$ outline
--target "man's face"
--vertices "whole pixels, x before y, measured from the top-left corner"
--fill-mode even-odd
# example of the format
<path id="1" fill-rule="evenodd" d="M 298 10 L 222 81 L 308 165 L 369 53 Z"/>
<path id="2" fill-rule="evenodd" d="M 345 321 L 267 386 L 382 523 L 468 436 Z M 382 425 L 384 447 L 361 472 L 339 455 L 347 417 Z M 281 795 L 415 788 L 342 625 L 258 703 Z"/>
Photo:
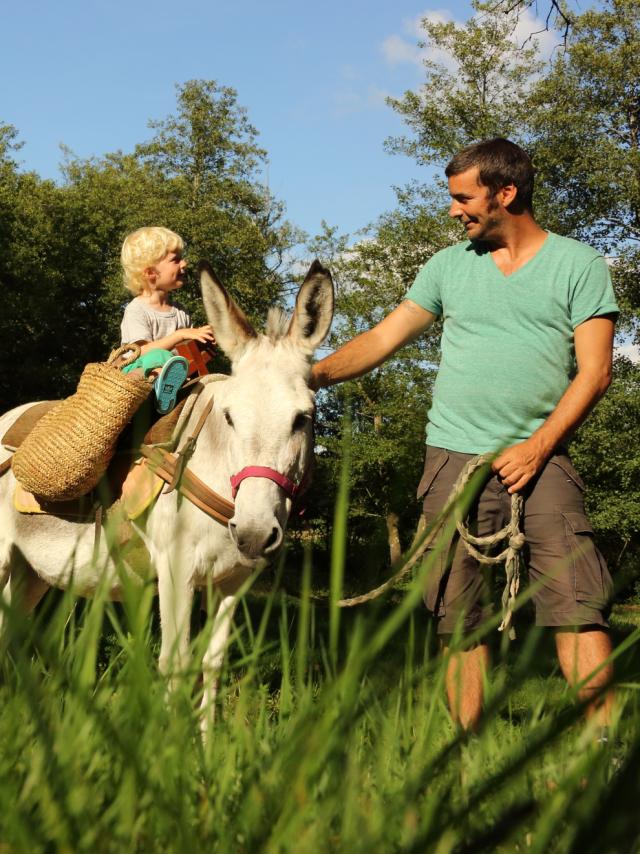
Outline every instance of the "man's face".
<path id="1" fill-rule="evenodd" d="M 489 189 L 479 183 L 479 167 L 474 167 L 464 172 L 449 177 L 448 182 L 450 195 L 452 199 L 449 211 L 449 215 L 458 219 L 464 225 L 469 239 L 489 241 L 499 235 L 502 222 L 501 209 L 495 198 L 490 198 Z"/>

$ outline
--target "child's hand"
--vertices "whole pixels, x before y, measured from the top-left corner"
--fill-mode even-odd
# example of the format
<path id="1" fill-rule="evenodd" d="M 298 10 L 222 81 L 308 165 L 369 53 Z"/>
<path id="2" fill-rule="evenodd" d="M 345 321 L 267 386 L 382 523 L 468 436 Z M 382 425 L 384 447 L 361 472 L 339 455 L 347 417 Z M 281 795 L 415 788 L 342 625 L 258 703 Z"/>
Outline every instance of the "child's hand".
<path id="1" fill-rule="evenodd" d="M 182 330 L 184 336 L 184 340 L 195 340 L 204 344 L 209 343 L 214 344 L 216 343 L 212 328 L 209 324 L 198 328 L 186 328 Z"/>

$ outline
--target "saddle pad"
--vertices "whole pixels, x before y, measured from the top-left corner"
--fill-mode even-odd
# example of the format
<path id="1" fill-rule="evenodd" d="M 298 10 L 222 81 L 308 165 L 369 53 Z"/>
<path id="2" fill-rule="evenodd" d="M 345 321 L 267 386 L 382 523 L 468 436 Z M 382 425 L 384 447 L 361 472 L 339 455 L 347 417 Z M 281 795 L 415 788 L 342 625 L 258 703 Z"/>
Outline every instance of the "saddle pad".
<path id="1" fill-rule="evenodd" d="M 123 485 L 120 505 L 127 519 L 134 520 L 143 514 L 158 496 L 164 485 L 164 481 L 149 470 L 146 460 L 133 465 Z M 28 514 L 54 515 L 60 517 L 93 521 L 97 504 L 90 495 L 72 501 L 56 502 L 40 500 L 17 483 L 14 494 L 14 507 L 19 513 Z"/>
<path id="2" fill-rule="evenodd" d="M 167 414 L 158 418 L 149 428 L 144 437 L 144 444 L 162 444 L 168 442 L 171 438 L 187 399 L 186 396 Z"/>
<path id="3" fill-rule="evenodd" d="M 19 512 L 25 514 L 33 514 L 54 515 L 66 518 L 87 520 L 91 521 L 95 514 L 96 503 L 90 495 L 78 499 L 60 502 L 52 502 L 37 498 L 16 481 L 16 485 L 14 493 L 14 508 Z"/>
<path id="4" fill-rule="evenodd" d="M 135 520 L 147 510 L 159 495 L 164 485 L 164 480 L 150 470 L 147 460 L 140 460 L 133 465 L 123 485 L 122 490 L 121 500 L 126 516 L 130 520 Z"/>
<path id="5" fill-rule="evenodd" d="M 1 444 L 11 450 L 17 449 L 42 417 L 61 401 L 57 400 L 55 401 L 42 401 L 34 404 L 24 411 L 11 426 L 2 438 Z"/>

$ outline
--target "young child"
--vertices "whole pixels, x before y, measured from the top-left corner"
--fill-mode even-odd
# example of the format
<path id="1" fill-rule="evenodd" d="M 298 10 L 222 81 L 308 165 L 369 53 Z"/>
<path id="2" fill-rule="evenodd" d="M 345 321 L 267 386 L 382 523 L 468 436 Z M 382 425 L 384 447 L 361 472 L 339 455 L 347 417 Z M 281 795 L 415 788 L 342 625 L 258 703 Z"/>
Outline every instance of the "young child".
<path id="1" fill-rule="evenodd" d="M 210 325 L 192 329 L 189 316 L 178 306 L 171 303 L 171 292 L 182 287 L 187 263 L 182 256 L 184 245 L 181 236 L 163 227 L 143 227 L 128 235 L 123 242 L 121 257 L 126 287 L 134 294 L 134 298 L 126 307 L 121 325 L 121 343 L 138 343 L 141 347 L 141 356 L 123 371 L 128 372 L 139 368 L 147 376 L 156 376 L 154 387 L 157 411 L 164 415 L 175 406 L 177 394 L 188 374 L 188 361 L 182 357 L 174 355 L 169 351 L 184 341 L 195 340 L 203 343 L 216 342 Z"/>

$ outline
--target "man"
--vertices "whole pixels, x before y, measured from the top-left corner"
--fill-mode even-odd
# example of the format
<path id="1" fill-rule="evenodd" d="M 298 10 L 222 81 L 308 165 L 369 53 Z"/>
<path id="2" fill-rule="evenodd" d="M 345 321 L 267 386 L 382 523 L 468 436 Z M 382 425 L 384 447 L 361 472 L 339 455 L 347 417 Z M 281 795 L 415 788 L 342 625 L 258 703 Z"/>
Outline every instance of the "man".
<path id="1" fill-rule="evenodd" d="M 530 576 L 535 583 L 536 624 L 554 628 L 560 667 L 570 684 L 578 684 L 603 664 L 579 692 L 603 724 L 607 722 L 611 697 L 605 690 L 613 671 L 605 662 L 612 650 L 605 615 L 612 580 L 592 538 L 592 529 L 584 513 L 581 482 L 562 446 L 604 393 L 610 382 L 616 304 L 605 259 L 590 247 L 545 231 L 534 220 L 532 204 L 534 170 L 527 153 L 508 140 L 498 138 L 472 145 L 456 155 L 445 169 L 452 201 L 449 213 L 464 225 L 468 240 L 437 253 L 419 272 L 404 301 L 381 322 L 314 366 L 311 383 L 320 388 L 361 375 L 376 367 L 429 326 L 439 316 L 443 317 L 442 356 L 429 415 L 425 469 L 418 491 L 428 523 L 440 512 L 463 465 L 476 454 L 500 451 L 492 466 L 493 474 L 477 502 L 475 523 L 480 536 L 499 530 L 510 516 L 510 493 L 521 492 L 525 498 L 524 527 Z M 457 626 L 470 633 L 487 617 L 487 591 L 480 568 L 457 541 L 444 550 L 428 581 L 424 601 L 435 615 L 444 647 Z M 450 655 L 446 690 L 453 719 L 465 728 L 476 728 L 483 703 L 483 675 L 490 658 L 485 643 Z"/>

